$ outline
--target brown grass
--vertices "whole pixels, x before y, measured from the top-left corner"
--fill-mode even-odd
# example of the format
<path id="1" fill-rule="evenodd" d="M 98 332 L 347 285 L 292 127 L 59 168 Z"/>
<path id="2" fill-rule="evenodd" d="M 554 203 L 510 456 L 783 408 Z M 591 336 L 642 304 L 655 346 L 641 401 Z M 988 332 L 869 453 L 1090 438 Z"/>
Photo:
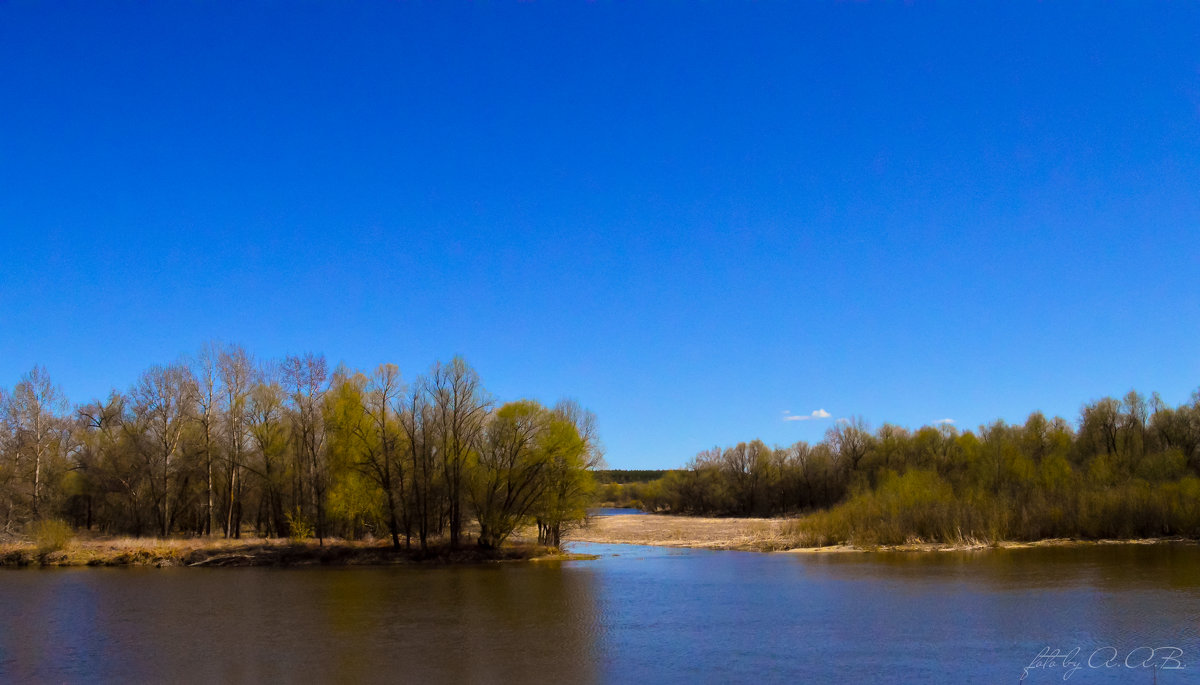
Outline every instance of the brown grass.
<path id="1" fill-rule="evenodd" d="M 34 567 L 55 566 L 131 566 L 178 567 L 349 565 L 385 565 L 422 563 L 453 564 L 530 560 L 542 558 L 561 560 L 583 557 L 587 555 L 564 555 L 550 548 L 526 543 L 516 543 L 497 550 L 481 550 L 470 544 L 454 551 L 440 542 L 423 555 L 417 549 L 393 551 L 387 543 L 327 539 L 323 546 L 313 540 L 296 543 L 287 539 L 245 538 L 235 540 L 218 538 L 166 538 L 94 537 L 71 540 L 62 549 L 46 552 L 30 541 L 0 544 L 0 566 Z"/>
<path id="2" fill-rule="evenodd" d="M 592 518 L 588 526 L 570 533 L 568 541 L 613 544 L 630 544 L 749 551 L 785 551 L 795 553 L 863 552 L 868 551 L 902 551 L 921 552 L 1019 548 L 1049 546 L 1124 544 L 1195 543 L 1181 538 L 1165 538 L 1085 541 L 1061 538 L 1027 542 L 965 540 L 958 543 L 929 542 L 913 539 L 903 544 L 887 545 L 813 544 L 797 532 L 794 519 L 720 518 L 656 515 L 615 515 Z"/>
<path id="3" fill-rule="evenodd" d="M 639 514 L 629 515 L 597 516 L 591 519 L 588 526 L 571 532 L 568 537 L 570 541 L 616 544 L 632 544 L 734 550 L 769 551 L 785 549 L 793 546 L 785 535 L 788 519 L 728 518 L 713 518 Z"/>

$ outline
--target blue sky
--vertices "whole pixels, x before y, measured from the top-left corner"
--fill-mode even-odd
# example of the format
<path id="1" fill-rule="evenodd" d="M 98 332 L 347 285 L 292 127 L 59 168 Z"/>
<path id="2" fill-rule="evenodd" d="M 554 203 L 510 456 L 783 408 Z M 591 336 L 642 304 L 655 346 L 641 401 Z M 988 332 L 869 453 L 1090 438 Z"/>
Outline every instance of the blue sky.
<path id="1" fill-rule="evenodd" d="M 1200 9 L 1196 3 L 332 3 L 229 2 L 67 3 L 9 1 L 0 5 L 0 379 L 8 388 L 35 363 L 44 364 L 75 402 L 127 387 L 146 366 L 193 352 L 209 338 L 239 342 L 261 358 L 312 350 L 359 368 L 393 361 L 409 379 L 437 360 L 462 353 L 500 399 L 574 397 L 596 412 L 613 468 L 672 468 L 706 447 L 759 437 L 772 444 L 818 439 L 837 417 L 852 415 L 914 427 L 948 417 L 966 429 L 995 418 L 1021 422 L 1034 409 L 1074 419 L 1082 402 L 1135 387 L 1182 403 L 1200 383 Z M 830 417 L 786 421 L 819 410 Z"/>

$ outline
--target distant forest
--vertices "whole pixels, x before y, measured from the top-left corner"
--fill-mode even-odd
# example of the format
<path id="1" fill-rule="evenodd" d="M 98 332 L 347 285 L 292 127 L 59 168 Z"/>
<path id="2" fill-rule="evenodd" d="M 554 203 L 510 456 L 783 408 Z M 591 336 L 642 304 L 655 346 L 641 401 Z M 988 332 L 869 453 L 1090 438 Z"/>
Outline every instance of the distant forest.
<path id="1" fill-rule="evenodd" d="M 1187 403 L 1171 408 L 1155 393 L 1149 399 L 1132 390 L 1121 399 L 1108 397 L 1084 405 L 1076 423 L 1033 412 L 1022 425 L 998 421 L 964 432 L 948 424 L 911 430 L 886 423 L 873 431 L 860 417 L 834 424 L 818 444 L 802 442 L 786 447 L 770 447 L 758 440 L 702 451 L 686 467 L 649 482 L 602 484 L 598 496 L 607 503 L 669 513 L 726 516 L 799 515 L 794 528 L 797 544 L 896 544 L 913 541 L 947 542 L 1043 539 L 1056 537 L 1117 538 L 1168 536 L 1200 537 L 1200 390 Z"/>
<path id="2" fill-rule="evenodd" d="M 597 470 L 595 473 L 596 482 L 603 484 L 614 483 L 620 484 L 631 483 L 648 482 L 662 478 L 668 472 L 665 470 Z"/>
<path id="3" fill-rule="evenodd" d="M 324 356 L 309 354 L 258 363 L 240 346 L 212 344 L 191 359 L 149 367 L 127 390 L 72 407 L 43 367 L 34 368 L 10 391 L 0 388 L 0 535 L 21 534 L 39 521 L 61 519 L 75 528 L 138 536 L 179 534 L 239 536 L 246 530 L 267 537 L 388 537 L 396 548 L 443 538 L 455 548 L 470 536 L 482 547 L 498 547 L 520 526 L 537 523 L 540 542 L 557 546 L 565 529 L 582 521 L 594 496 L 593 468 L 602 458 L 593 415 L 569 400 L 548 408 L 530 400 L 498 404 L 484 389 L 476 372 L 459 357 L 405 383 L 395 365 L 383 364 L 369 374 L 346 368 L 329 369 Z"/>

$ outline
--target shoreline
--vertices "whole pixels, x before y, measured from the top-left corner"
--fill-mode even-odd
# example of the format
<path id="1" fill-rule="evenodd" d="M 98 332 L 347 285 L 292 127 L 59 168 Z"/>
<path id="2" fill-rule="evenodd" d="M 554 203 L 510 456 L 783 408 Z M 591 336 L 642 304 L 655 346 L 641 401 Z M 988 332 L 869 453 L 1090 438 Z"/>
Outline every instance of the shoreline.
<path id="1" fill-rule="evenodd" d="M 915 552 L 920 553 L 988 551 L 1051 547 L 1079 547 L 1131 545 L 1135 546 L 1173 544 L 1194 545 L 1198 542 L 1193 539 L 1177 537 L 1109 539 L 1049 538 L 1033 541 L 1009 541 L 958 543 L 910 543 L 894 545 L 863 546 L 842 544 L 819 547 L 798 547 L 774 551 L 793 554 L 863 553 L 870 552 Z"/>
<path id="2" fill-rule="evenodd" d="M 327 539 L 323 546 L 312 540 L 298 542 L 287 539 L 245 538 L 121 538 L 93 537 L 73 539 L 58 550 L 39 550 L 34 542 L 0 542 L 0 568 L 137 567 L 171 568 L 408 566 L 413 567 L 470 565 L 521 562 L 560 562 L 598 559 L 598 555 L 571 552 L 540 545 L 519 537 L 497 550 L 485 550 L 470 544 L 454 550 L 439 540 L 423 555 L 417 548 L 395 550 L 385 541 L 368 542 Z M 1199 540 L 1177 537 L 1118 539 L 1053 538 L 1031 541 L 912 542 L 892 545 L 835 544 L 822 546 L 796 546 L 787 530 L 794 519 L 714 518 L 649 514 L 621 514 L 594 517 L 587 526 L 567 533 L 563 542 L 813 555 L 830 554 L 972 552 L 1034 548 L 1169 544 L 1197 545 Z"/>
<path id="3" fill-rule="evenodd" d="M 394 550 L 388 543 L 327 540 L 323 546 L 314 541 L 293 542 L 287 539 L 246 538 L 241 540 L 188 538 L 94 538 L 73 540 L 57 550 L 39 550 L 33 542 L 0 543 L 0 568 L 133 567 L 176 568 L 266 567 L 427 566 L 469 565 L 536 561 L 553 562 L 593 559 L 594 555 L 570 553 L 548 547 L 521 542 L 506 545 L 497 550 L 485 550 L 469 544 L 456 550 L 439 543 L 423 554 L 417 548 Z"/>
<path id="4" fill-rule="evenodd" d="M 819 554 L 885 552 L 953 552 L 1020 549 L 1024 548 L 1117 545 L 1197 544 L 1197 540 L 1177 537 L 1118 539 L 1051 538 L 1034 541 L 967 541 L 951 543 L 918 541 L 895 545 L 865 545 L 843 544 L 820 546 L 796 546 L 786 528 L 796 519 L 776 518 L 714 518 L 652 514 L 619 514 L 592 518 L 587 527 L 571 531 L 564 542 L 582 542 L 604 544 L 623 544 L 734 551 L 773 552 L 795 554 Z"/>

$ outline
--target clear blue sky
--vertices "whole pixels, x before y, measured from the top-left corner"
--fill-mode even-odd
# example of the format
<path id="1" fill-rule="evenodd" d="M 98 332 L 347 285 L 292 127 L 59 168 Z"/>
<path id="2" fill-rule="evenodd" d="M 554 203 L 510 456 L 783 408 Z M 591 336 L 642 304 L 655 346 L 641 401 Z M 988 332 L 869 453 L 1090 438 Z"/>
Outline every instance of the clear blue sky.
<path id="1" fill-rule="evenodd" d="M 1082 402 L 1135 387 L 1179 404 L 1200 384 L 1200 3 L 762 3 L 14 2 L 0 4 L 0 383 L 8 387 L 39 362 L 77 403 L 129 385 L 143 368 L 193 352 L 208 338 L 239 342 L 261 358 L 312 350 L 359 368 L 394 361 L 409 379 L 437 360 L 462 353 L 501 399 L 574 397 L 596 412 L 613 468 L 679 466 L 702 448 L 758 437 L 775 444 L 818 439 L 838 416 L 915 426 L 949 417 L 966 429 L 995 418 L 1021 422 L 1035 408 L 1074 420 Z M 792 422 L 783 418 L 824 409 L 831 418 Z"/>

